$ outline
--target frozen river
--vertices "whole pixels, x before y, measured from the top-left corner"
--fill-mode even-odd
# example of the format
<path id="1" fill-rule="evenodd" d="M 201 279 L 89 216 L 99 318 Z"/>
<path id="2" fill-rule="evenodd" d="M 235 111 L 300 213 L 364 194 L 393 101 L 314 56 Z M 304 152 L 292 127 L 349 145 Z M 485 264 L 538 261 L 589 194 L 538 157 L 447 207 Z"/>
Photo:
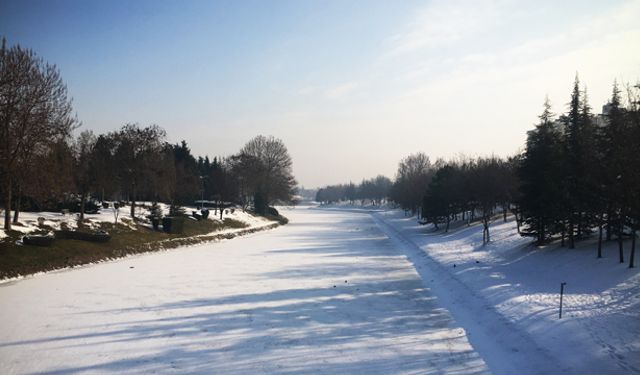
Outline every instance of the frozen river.
<path id="1" fill-rule="evenodd" d="M 57 272 L 0 285 L 0 362 L 4 373 L 195 373 L 210 374 L 307 373 L 417 374 L 448 373 L 472 374 L 488 372 L 486 364 L 472 348 L 464 331 L 425 286 L 412 265 L 384 234 L 368 214 L 298 209 L 284 211 L 291 224 L 277 229 L 227 241 L 138 256 L 73 270 Z"/>

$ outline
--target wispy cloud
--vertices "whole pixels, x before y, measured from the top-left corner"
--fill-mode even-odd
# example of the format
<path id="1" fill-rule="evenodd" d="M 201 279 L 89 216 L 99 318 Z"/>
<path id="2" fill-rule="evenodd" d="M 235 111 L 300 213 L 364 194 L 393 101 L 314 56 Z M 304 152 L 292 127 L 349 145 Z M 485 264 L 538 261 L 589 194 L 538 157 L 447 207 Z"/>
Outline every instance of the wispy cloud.
<path id="1" fill-rule="evenodd" d="M 616 37 L 632 41 L 640 30 L 637 19 L 640 14 L 640 1 L 632 0 L 611 8 L 601 13 L 591 14 L 587 17 L 568 19 L 566 26 L 556 32 L 542 32 L 532 38 L 528 35 L 514 36 L 511 43 L 497 44 L 492 42 L 491 47 L 480 51 L 475 48 L 461 48 L 458 53 L 440 54 L 433 51 L 425 55 L 421 54 L 410 64 L 405 65 L 397 74 L 399 79 L 421 85 L 425 80 L 432 81 L 436 75 L 438 80 L 444 80 L 463 75 L 470 77 L 495 72 L 499 73 L 509 70 L 519 70 L 526 66 L 536 65 L 547 60 L 557 60 L 562 56 L 579 56 L 583 50 L 590 49 L 595 44 L 609 43 L 611 48 L 619 45 Z M 474 26 L 470 26 L 465 30 L 475 29 L 474 33 L 460 31 L 458 35 L 465 35 L 469 42 L 466 46 L 482 43 L 487 34 L 482 37 L 475 35 L 482 30 L 488 30 L 496 25 L 480 25 L 478 20 Z M 419 38 L 409 36 L 419 31 L 416 27 L 412 27 L 412 32 L 405 35 L 405 42 L 395 46 L 396 50 L 402 46 L 414 45 L 414 51 L 426 49 L 434 44 L 418 43 Z M 486 11 L 497 17 L 508 8 L 507 3 L 490 2 L 495 5 L 492 11 Z M 589 61 L 575 60 L 573 71 L 589 65 Z M 395 65 L 402 59 L 401 55 L 387 62 Z M 522 8 L 518 17 L 512 14 L 509 18 L 519 17 L 523 14 L 528 14 L 529 10 Z M 435 5 L 430 5 L 425 12 L 433 14 Z M 544 12 L 553 12 L 552 7 L 547 7 Z M 470 11 L 475 5 L 469 5 L 466 11 Z M 602 46 L 603 53 L 607 50 L 607 46 Z M 567 57 L 564 64 L 571 64 Z M 630 49 L 629 58 L 633 55 Z M 498 30 L 492 30 L 494 35 Z M 448 9 L 446 4 L 443 9 Z M 429 38 L 423 37 L 423 41 Z"/>
<path id="2" fill-rule="evenodd" d="M 359 83 L 355 81 L 349 81 L 340 84 L 336 86 L 330 88 L 326 90 L 326 97 L 330 99 L 336 99 L 344 97 L 353 92 L 359 88 Z"/>
<path id="3" fill-rule="evenodd" d="M 427 48 L 436 48 L 462 40 L 490 27 L 495 27 L 496 23 L 505 13 L 508 2 L 503 1 L 485 0 L 478 1 L 470 0 L 457 0 L 451 1 L 437 0 L 429 3 L 424 9 L 418 11 L 416 17 L 404 29 L 388 38 L 387 42 L 390 47 L 389 55 L 396 55 Z"/>

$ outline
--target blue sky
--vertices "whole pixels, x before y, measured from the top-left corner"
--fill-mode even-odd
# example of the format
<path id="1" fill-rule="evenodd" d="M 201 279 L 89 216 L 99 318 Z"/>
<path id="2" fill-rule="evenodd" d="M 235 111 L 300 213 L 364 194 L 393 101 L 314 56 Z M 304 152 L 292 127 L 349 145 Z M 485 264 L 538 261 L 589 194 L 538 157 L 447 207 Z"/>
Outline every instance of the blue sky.
<path id="1" fill-rule="evenodd" d="M 460 155 L 513 154 L 523 146 L 527 130 L 531 128 L 548 93 L 557 113 L 564 111 L 576 71 L 588 88 L 591 103 L 596 110 L 607 100 L 613 80 L 636 82 L 640 77 L 640 1 L 454 1 L 101 1 L 4 1 L 0 1 L 0 33 L 10 43 L 28 47 L 61 69 L 83 126 L 99 133 L 114 130 L 128 122 L 164 126 L 172 143 L 185 138 L 197 155 L 230 155 L 256 134 L 269 134 L 284 139 L 293 157 L 295 174 L 305 187 L 365 178 L 380 173 L 393 177 L 399 158 L 420 150 L 434 158 Z"/>

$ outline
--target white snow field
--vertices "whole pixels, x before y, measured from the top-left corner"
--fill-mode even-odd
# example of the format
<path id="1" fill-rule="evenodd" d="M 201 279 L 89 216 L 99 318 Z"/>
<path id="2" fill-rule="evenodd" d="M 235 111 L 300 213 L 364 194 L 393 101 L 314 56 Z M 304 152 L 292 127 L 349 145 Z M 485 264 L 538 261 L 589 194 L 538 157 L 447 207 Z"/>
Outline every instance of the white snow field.
<path id="1" fill-rule="evenodd" d="M 465 328 L 471 343 L 494 373 L 527 373 L 531 372 L 585 374 L 640 374 L 640 268 L 629 269 L 627 263 L 619 264 L 617 245 L 609 242 L 603 249 L 604 258 L 597 260 L 595 239 L 578 243 L 575 249 L 561 248 L 556 244 L 541 248 L 531 246 L 531 239 L 519 236 L 514 221 L 497 221 L 491 225 L 492 242 L 483 247 L 481 224 L 457 226 L 448 233 L 435 232 L 432 226 L 417 225 L 416 218 L 406 218 L 400 210 L 378 210 L 369 212 L 398 249 L 403 249 L 415 266 L 425 283 L 431 287 L 441 304 L 451 312 L 456 322 Z M 560 282 L 566 282 L 563 318 L 558 319 Z M 505 362 L 524 365 L 520 372 L 504 368 Z M 630 243 L 625 242 L 625 256 L 628 261 Z"/>
<path id="2" fill-rule="evenodd" d="M 493 363 L 491 370 L 479 353 L 469 343 L 470 338 L 421 278 L 395 239 L 387 237 L 372 215 L 348 212 L 332 212 L 297 208 L 283 212 L 292 221 L 286 226 L 236 239 L 132 257 L 72 270 L 48 273 L 0 285 L 0 365 L 2 374 L 146 373 L 233 374 L 411 374 L 544 373 L 556 368 L 535 345 L 523 339 L 520 355 L 513 360 L 507 356 Z M 489 352 L 499 356 L 513 352 L 510 344 L 483 337 L 498 348 Z M 523 350 L 533 349 L 530 357 Z"/>

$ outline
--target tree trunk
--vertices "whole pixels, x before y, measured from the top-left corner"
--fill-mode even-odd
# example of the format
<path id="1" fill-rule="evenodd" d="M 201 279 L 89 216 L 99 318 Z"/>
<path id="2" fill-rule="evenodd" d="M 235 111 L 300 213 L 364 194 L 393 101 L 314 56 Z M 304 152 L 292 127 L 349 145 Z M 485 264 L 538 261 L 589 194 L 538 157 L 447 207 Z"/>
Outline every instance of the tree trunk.
<path id="1" fill-rule="evenodd" d="M 570 249 L 574 249 L 575 247 L 574 228 L 574 223 L 572 218 L 569 223 L 569 247 Z"/>
<path id="2" fill-rule="evenodd" d="M 9 176 L 6 185 L 5 197 L 5 201 L 4 210 L 5 208 L 4 229 L 7 230 L 11 230 L 11 212 L 12 190 L 12 183 L 11 176 Z"/>
<path id="3" fill-rule="evenodd" d="M 503 222 L 507 222 L 507 205 L 505 205 L 507 204 L 503 205 Z"/>
<path id="4" fill-rule="evenodd" d="M 565 239 L 566 235 L 565 224 L 563 220 L 562 224 L 561 235 L 561 247 L 565 247 Z"/>
<path id="5" fill-rule="evenodd" d="M 636 226 L 634 223 L 632 231 L 632 237 L 631 250 L 630 255 L 629 268 L 634 268 L 635 264 L 634 263 L 635 257 L 636 237 Z"/>
<path id="6" fill-rule="evenodd" d="M 601 213 L 599 220 L 599 234 L 598 243 L 597 258 L 602 258 L 602 250 L 603 230 L 603 217 L 604 213 Z"/>
<path id="7" fill-rule="evenodd" d="M 22 195 L 20 186 L 18 186 L 17 191 L 15 208 L 14 209 L 13 224 L 17 224 L 19 219 L 19 215 L 21 207 L 21 199 Z"/>
<path id="8" fill-rule="evenodd" d="M 135 193 L 133 190 L 134 189 L 132 186 L 132 192 L 131 190 L 130 197 L 131 207 L 130 211 L 131 217 L 134 221 L 135 219 L 135 201 L 134 199 Z"/>
<path id="9" fill-rule="evenodd" d="M 489 222 L 489 217 L 484 216 L 483 221 L 484 232 L 486 232 L 486 241 L 484 242 L 485 244 L 490 242 Z M 484 235 L 483 238 L 485 237 Z"/>
<path id="10" fill-rule="evenodd" d="M 83 191 L 81 194 L 80 214 L 80 221 L 84 220 L 85 207 L 86 197 L 86 193 Z"/>
<path id="11" fill-rule="evenodd" d="M 624 263 L 623 243 L 623 224 L 621 220 L 618 230 L 618 237 L 619 257 L 619 261 L 620 263 Z"/>
<path id="12" fill-rule="evenodd" d="M 491 242 L 490 241 L 490 234 L 489 225 L 487 222 L 486 226 L 487 238 L 487 243 Z"/>
<path id="13" fill-rule="evenodd" d="M 607 211 L 607 215 L 606 234 L 606 241 L 611 241 L 612 236 L 612 232 L 611 228 L 612 224 L 611 225 L 612 211 L 610 207 L 609 207 Z"/>
<path id="14" fill-rule="evenodd" d="M 450 219 L 449 215 L 447 215 L 446 222 L 445 233 L 448 233 L 450 221 Z"/>

